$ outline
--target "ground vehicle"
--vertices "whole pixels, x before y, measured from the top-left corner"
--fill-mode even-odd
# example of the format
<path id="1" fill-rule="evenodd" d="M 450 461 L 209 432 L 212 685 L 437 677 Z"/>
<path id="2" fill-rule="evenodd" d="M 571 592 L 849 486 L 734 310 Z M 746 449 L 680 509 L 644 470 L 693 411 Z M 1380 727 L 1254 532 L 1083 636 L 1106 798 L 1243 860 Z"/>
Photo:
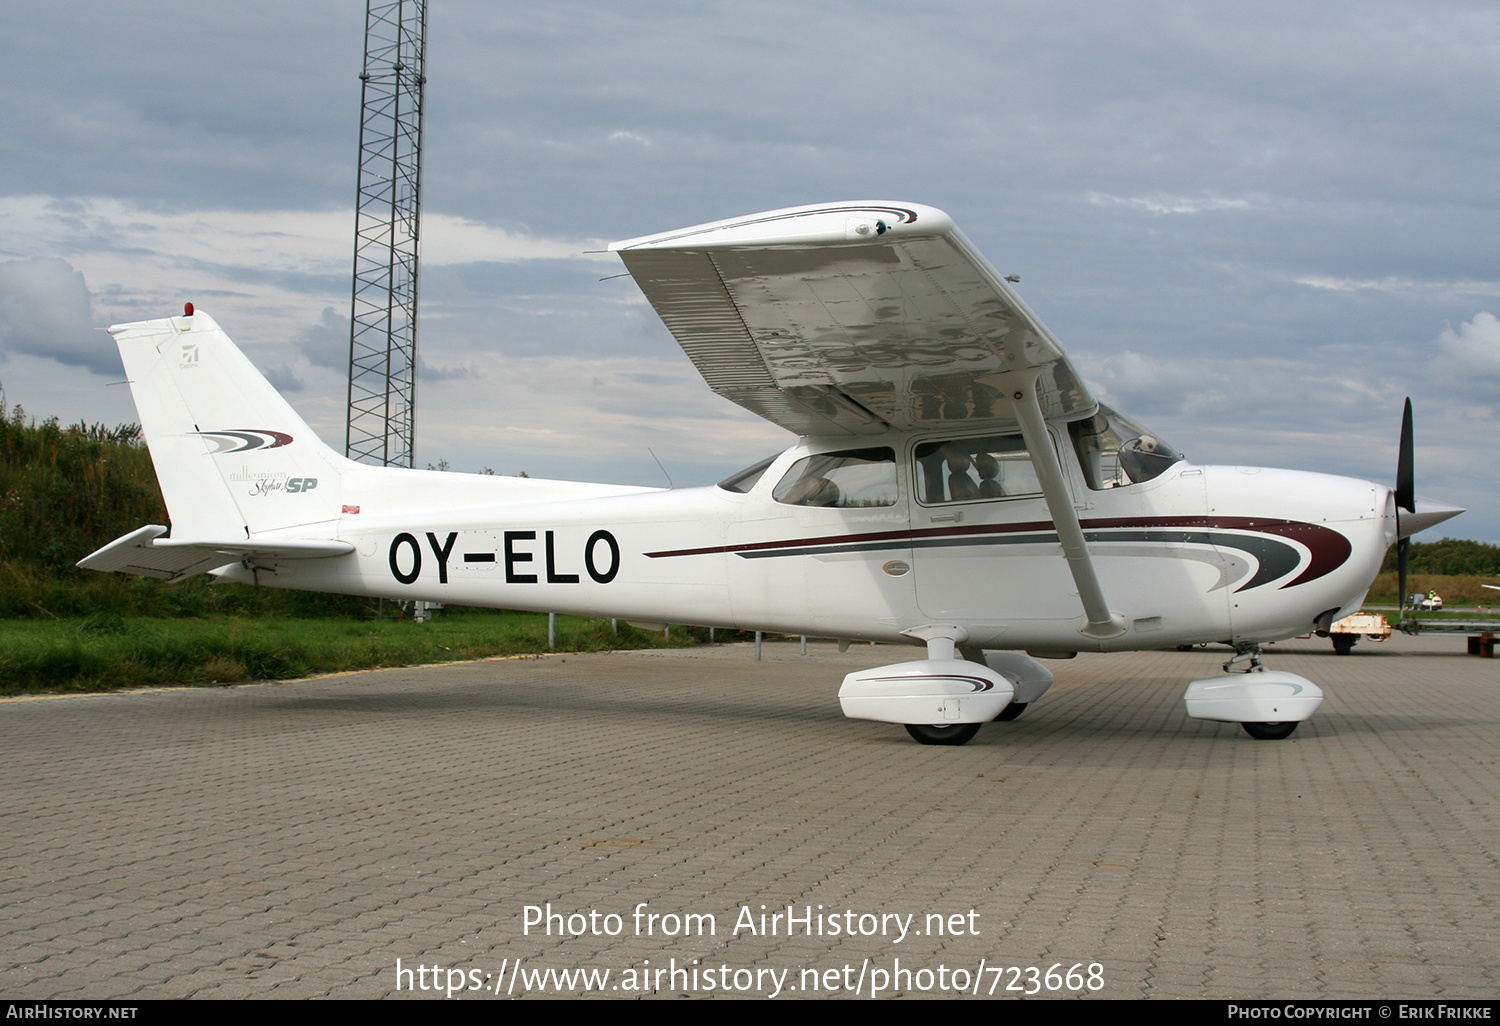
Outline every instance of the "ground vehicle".
<path id="1" fill-rule="evenodd" d="M 1328 632 L 1335 650 L 1340 655 L 1349 655 L 1357 641 L 1362 635 L 1373 641 L 1386 641 L 1391 637 L 1392 629 L 1384 614 L 1359 612 L 1343 618 L 1331 624 Z"/>

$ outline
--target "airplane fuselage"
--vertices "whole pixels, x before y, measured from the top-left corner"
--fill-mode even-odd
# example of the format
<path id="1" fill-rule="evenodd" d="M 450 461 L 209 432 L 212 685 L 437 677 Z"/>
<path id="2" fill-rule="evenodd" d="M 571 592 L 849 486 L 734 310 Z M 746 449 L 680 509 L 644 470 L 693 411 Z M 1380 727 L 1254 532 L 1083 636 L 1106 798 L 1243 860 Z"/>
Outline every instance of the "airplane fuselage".
<path id="1" fill-rule="evenodd" d="M 1115 638 L 1097 639 L 1081 635 L 1079 600 L 1041 495 L 983 498 L 922 494 L 922 433 L 860 438 L 863 453 L 885 446 L 895 457 L 894 486 L 874 505 L 816 506 L 775 497 L 794 467 L 838 446 L 807 440 L 779 455 L 744 492 L 716 487 L 650 490 L 411 471 L 343 474 L 339 520 L 325 527 L 356 550 L 340 558 L 281 563 L 272 574 L 238 566 L 227 576 L 277 587 L 857 639 L 897 641 L 914 625 L 958 624 L 978 648 L 1060 651 L 1136 649 L 1215 641 L 1270 641 L 1308 632 L 1320 614 L 1352 611 L 1362 599 L 1396 533 L 1388 488 L 1371 482 L 1295 471 L 1176 463 L 1151 481 L 1090 489 L 1075 459 L 1064 459 L 1076 505 L 1107 599 L 1130 627 Z M 300 495 L 282 488 L 267 499 L 295 505 Z M 315 526 L 305 523 L 286 532 L 305 535 Z"/>

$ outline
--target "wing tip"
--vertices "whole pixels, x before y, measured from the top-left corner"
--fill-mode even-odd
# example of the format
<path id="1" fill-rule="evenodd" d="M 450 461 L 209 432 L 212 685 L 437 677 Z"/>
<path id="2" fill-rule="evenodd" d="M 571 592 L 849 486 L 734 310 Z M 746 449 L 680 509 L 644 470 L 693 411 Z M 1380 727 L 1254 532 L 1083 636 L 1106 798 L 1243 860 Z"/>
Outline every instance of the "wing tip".
<path id="1" fill-rule="evenodd" d="M 807 246 L 888 242 L 898 238 L 943 235 L 956 231 L 952 219 L 941 209 L 920 204 L 888 201 L 847 201 L 797 206 L 761 212 L 610 243 L 609 252 L 646 249 L 688 250 L 798 245 Z"/>

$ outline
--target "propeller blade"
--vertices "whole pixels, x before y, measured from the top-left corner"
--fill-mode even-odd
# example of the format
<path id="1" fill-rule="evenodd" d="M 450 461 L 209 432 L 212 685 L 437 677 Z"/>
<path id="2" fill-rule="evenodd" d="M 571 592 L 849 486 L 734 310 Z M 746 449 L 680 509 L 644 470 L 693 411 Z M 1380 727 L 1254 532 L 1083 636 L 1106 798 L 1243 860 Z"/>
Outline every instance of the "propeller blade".
<path id="1" fill-rule="evenodd" d="M 1415 513 L 1414 448 L 1411 399 L 1407 397 L 1405 405 L 1398 454 L 1398 463 L 1395 496 L 1396 505 L 1410 513 Z"/>
<path id="2" fill-rule="evenodd" d="M 1407 587 L 1407 569 L 1410 544 L 1410 538 L 1400 538 L 1397 544 L 1398 566 L 1398 585 L 1400 596 L 1400 619 L 1404 621 L 1408 598 Z"/>

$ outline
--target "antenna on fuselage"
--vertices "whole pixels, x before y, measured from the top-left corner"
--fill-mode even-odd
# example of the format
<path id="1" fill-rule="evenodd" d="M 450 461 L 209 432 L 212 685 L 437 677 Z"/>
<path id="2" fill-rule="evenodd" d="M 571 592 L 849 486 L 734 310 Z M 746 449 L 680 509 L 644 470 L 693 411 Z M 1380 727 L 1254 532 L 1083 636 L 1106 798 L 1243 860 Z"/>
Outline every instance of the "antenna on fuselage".
<path id="1" fill-rule="evenodd" d="M 648 446 L 648 452 L 661 470 L 668 481 L 669 489 L 675 489 L 675 485 L 659 459 L 655 456 L 654 452 Z"/>

